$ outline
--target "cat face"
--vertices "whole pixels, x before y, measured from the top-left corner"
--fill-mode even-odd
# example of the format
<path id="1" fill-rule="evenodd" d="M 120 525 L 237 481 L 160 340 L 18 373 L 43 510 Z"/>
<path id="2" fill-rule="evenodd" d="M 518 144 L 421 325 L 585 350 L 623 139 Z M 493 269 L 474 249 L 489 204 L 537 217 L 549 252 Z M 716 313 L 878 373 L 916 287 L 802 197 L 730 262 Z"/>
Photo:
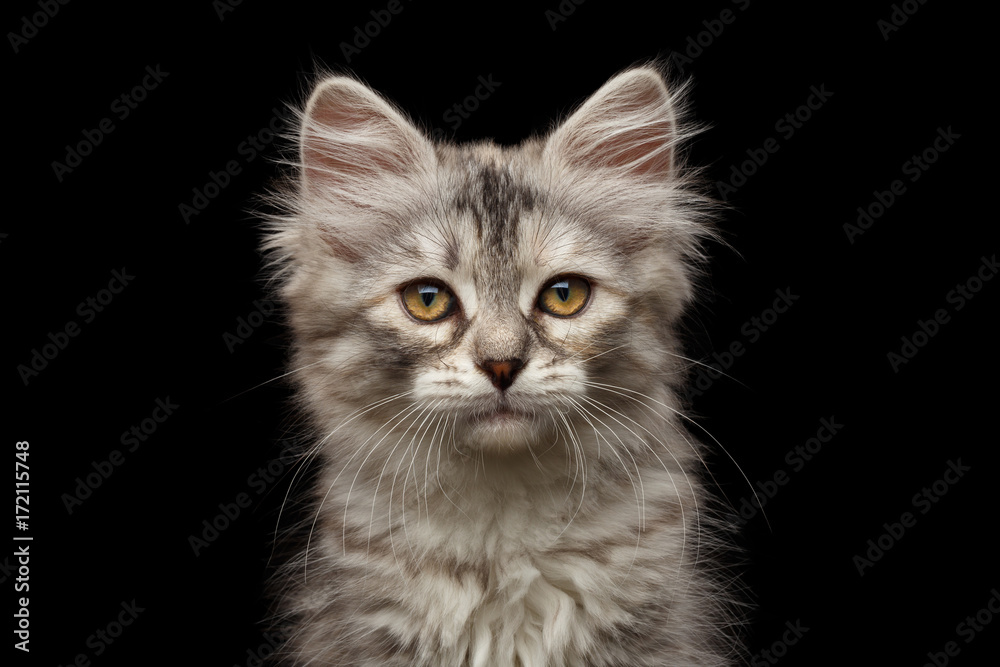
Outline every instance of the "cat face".
<path id="1" fill-rule="evenodd" d="M 623 351 L 604 360 L 623 362 L 631 333 L 630 301 L 637 290 L 627 288 L 614 245 L 596 243 L 593 233 L 545 206 L 549 194 L 532 187 L 510 169 L 464 155 L 465 163 L 447 200 L 432 208 L 392 255 L 398 259 L 385 263 L 364 287 L 372 303 L 361 316 L 373 335 L 391 338 L 396 368 L 408 370 L 388 383 L 386 390 L 411 390 L 413 399 L 432 406 L 434 411 L 455 415 L 459 440 L 487 448 L 509 448 L 534 443 L 551 431 L 561 414 L 571 410 L 573 397 L 585 392 L 584 382 L 598 378 L 604 353 Z M 503 214 L 488 214 L 487 202 L 495 202 Z"/>
<path id="2" fill-rule="evenodd" d="M 643 67 L 615 77 L 548 137 L 508 149 L 487 143 L 464 146 L 432 144 L 409 121 L 365 86 L 349 78 L 333 77 L 319 84 L 303 113 L 300 138 L 301 182 L 290 202 L 291 215 L 277 226 L 271 244 L 286 272 L 285 290 L 309 403 L 325 428 L 344 422 L 346 409 L 366 411 L 375 423 L 395 419 L 413 430 L 447 429 L 456 448 L 508 453 L 550 443 L 560 430 L 586 426 L 598 400 L 606 422 L 633 391 L 665 400 L 660 392 L 677 373 L 674 325 L 691 293 L 691 258 L 705 229 L 675 163 L 678 133 L 674 103 L 657 71 Z"/>

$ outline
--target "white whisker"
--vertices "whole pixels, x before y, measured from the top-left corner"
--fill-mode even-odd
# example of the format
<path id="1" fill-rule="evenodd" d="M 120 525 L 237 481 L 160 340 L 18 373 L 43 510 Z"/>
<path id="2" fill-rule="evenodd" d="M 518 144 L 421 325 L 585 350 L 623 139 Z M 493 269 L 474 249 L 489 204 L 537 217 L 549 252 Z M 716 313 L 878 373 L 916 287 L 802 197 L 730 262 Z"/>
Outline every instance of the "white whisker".
<path id="1" fill-rule="evenodd" d="M 412 391 L 398 393 L 371 403 L 350 413 L 338 426 L 303 453 L 295 464 L 296 469 L 279 509 L 275 525 L 275 537 L 277 537 L 282 515 L 292 489 L 300 473 L 304 470 L 311 459 L 315 458 L 322 449 L 324 443 L 328 440 L 343 427 L 358 418 L 392 401 L 411 394 Z"/>
<path id="2" fill-rule="evenodd" d="M 320 359 L 315 362 L 290 370 L 244 390 L 220 402 L 220 405 L 236 399 L 246 394 L 266 385 L 311 367 L 325 362 L 325 359 Z"/>
<path id="3" fill-rule="evenodd" d="M 749 389 L 748 385 L 716 368 L 707 363 L 684 356 L 668 350 L 666 353 L 672 356 L 702 367 L 729 379 L 745 388 Z"/>
<path id="4" fill-rule="evenodd" d="M 663 407 L 695 426 L 705 433 L 730 460 L 737 468 L 750 489 L 761 508 L 761 512 L 770 531 L 771 526 L 763 510 L 763 505 L 752 484 L 740 465 L 725 447 L 710 433 L 702 426 L 682 412 L 641 392 L 617 386 L 593 382 L 580 382 L 583 384 L 615 393 L 631 399 L 641 404 L 642 402 L 622 392 L 638 395 Z M 703 467 L 714 480 L 711 471 L 695 446 L 687 440 L 689 445 L 701 461 Z M 722 490 L 716 481 L 716 485 Z"/>

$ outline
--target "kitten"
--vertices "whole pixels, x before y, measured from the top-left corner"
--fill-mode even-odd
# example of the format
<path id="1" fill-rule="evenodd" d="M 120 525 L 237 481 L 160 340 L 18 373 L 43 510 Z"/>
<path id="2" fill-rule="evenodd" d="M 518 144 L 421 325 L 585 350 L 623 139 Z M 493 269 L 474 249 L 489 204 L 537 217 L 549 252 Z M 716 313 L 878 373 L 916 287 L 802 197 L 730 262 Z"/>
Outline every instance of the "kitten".
<path id="1" fill-rule="evenodd" d="M 678 99 L 656 67 L 642 66 L 616 75 L 548 136 L 511 147 L 433 143 L 392 105 L 353 78 L 332 75 L 318 82 L 299 118 L 297 175 L 280 199 L 286 213 L 271 220 L 267 243 L 294 340 L 293 370 L 299 402 L 316 435 L 303 460 L 319 462 L 302 549 L 279 574 L 280 618 L 291 625 L 287 665 L 482 667 L 723 665 L 735 659 L 729 591 L 712 558 L 725 546 L 698 475 L 702 449 L 682 424 L 680 393 L 687 366 L 675 329 L 692 296 L 710 209 L 680 165 L 678 148 L 691 131 L 679 121 Z"/>

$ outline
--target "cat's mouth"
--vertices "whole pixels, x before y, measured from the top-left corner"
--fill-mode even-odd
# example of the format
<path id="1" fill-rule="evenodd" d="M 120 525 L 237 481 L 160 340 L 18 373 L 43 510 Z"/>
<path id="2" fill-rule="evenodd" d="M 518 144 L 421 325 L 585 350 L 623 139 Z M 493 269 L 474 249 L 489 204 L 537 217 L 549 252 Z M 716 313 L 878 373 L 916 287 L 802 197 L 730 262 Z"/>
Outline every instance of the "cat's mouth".
<path id="1" fill-rule="evenodd" d="M 514 409 L 508 406 L 498 406 L 490 410 L 478 411 L 470 416 L 470 422 L 474 425 L 487 425 L 500 426 L 528 420 L 531 420 L 531 415 L 519 410 Z"/>
<path id="2" fill-rule="evenodd" d="M 503 451 L 510 451 L 511 448 L 518 449 L 536 439 L 537 420 L 531 413 L 502 404 L 486 409 L 477 410 L 468 416 L 467 422 L 472 441 L 478 446 L 490 449 L 497 448 Z"/>

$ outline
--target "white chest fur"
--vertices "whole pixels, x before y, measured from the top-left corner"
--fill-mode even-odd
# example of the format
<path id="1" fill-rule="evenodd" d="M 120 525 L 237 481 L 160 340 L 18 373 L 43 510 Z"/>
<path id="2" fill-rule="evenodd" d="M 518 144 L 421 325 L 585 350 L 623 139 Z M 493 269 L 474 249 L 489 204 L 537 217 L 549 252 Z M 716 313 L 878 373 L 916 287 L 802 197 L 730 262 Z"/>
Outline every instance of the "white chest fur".
<path id="1" fill-rule="evenodd" d="M 402 517 L 397 513 L 388 550 L 382 536 L 388 536 L 389 523 L 382 523 L 362 552 L 344 554 L 343 542 L 335 538 L 327 545 L 358 578 L 346 585 L 361 587 L 361 598 L 382 600 L 370 610 L 353 617 L 369 629 L 376 629 L 393 637 L 399 645 L 412 647 L 416 664 L 441 667 L 538 667 L 603 664 L 592 660 L 596 652 L 609 654 L 608 638 L 635 622 L 635 611 L 669 601 L 671 589 L 684 582 L 684 529 L 677 490 L 664 470 L 644 474 L 642 506 L 633 493 L 603 498 L 604 503 L 589 502 L 576 493 L 561 497 L 506 496 L 503 506 L 476 499 L 484 509 L 473 516 L 450 505 L 452 512 L 412 512 L 404 530 Z M 594 488 L 588 491 L 593 502 L 600 494 Z"/>

